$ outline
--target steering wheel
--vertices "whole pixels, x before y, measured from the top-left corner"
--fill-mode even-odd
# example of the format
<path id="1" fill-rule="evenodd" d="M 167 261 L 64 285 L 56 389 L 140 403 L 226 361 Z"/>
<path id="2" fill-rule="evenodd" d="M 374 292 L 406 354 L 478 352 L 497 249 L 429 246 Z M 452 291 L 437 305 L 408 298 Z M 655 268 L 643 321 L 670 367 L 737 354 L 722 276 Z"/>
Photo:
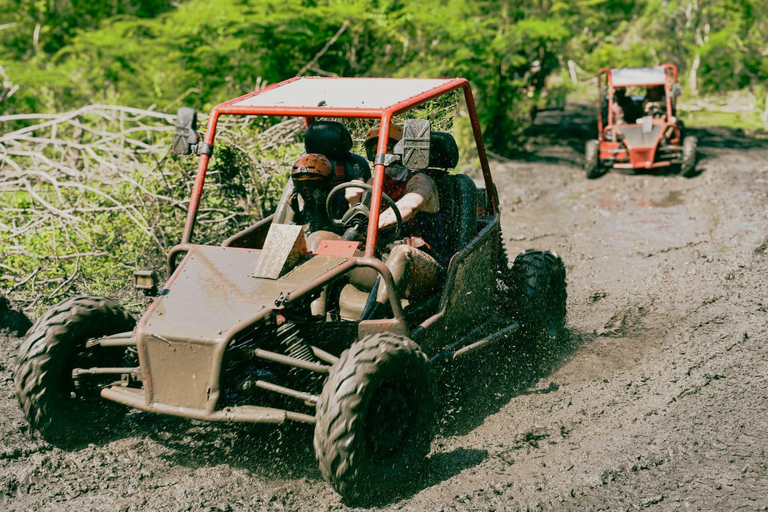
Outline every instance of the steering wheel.
<path id="1" fill-rule="evenodd" d="M 367 226 L 370 215 L 369 199 L 373 189 L 371 185 L 360 182 L 347 182 L 338 185 L 331 190 L 327 197 L 325 206 L 327 215 L 332 225 L 339 230 L 345 230 L 345 239 L 355 239 L 360 232 Z M 334 217 L 332 208 L 334 199 L 341 191 L 349 188 L 359 188 L 367 191 L 362 201 L 349 207 L 347 211 L 342 215 L 341 219 Z M 382 198 L 393 211 L 396 218 L 396 223 L 395 230 L 392 236 L 386 238 L 386 244 L 398 238 L 403 230 L 403 225 L 402 216 L 395 202 L 386 194 L 382 191 Z M 384 239 L 380 239 L 380 243 L 384 244 Z"/>

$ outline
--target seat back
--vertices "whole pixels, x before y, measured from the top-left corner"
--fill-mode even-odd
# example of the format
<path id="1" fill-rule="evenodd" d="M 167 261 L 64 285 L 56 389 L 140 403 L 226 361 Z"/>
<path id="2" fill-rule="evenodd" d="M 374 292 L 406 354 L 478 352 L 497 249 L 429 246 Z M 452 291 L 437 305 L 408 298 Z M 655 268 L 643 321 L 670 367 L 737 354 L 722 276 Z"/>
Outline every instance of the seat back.
<path id="1" fill-rule="evenodd" d="M 430 135 L 430 145 L 429 168 L 446 170 L 455 168 L 458 163 L 459 157 L 458 147 L 453 136 L 447 132 L 432 131 Z"/>
<path id="2" fill-rule="evenodd" d="M 305 149 L 307 153 L 319 153 L 330 159 L 336 168 L 335 184 L 356 179 L 369 180 L 371 175 L 369 163 L 362 157 L 350 152 L 353 145 L 350 133 L 344 124 L 336 121 L 326 120 L 320 120 L 311 124 L 306 131 L 305 140 Z"/>
<path id="3" fill-rule="evenodd" d="M 323 155 L 332 160 L 342 160 L 346 158 L 353 145 L 350 133 L 344 124 L 336 121 L 324 120 L 320 120 L 311 124 L 307 129 L 305 137 L 305 149 L 307 153 L 318 153 Z"/>
<path id="4" fill-rule="evenodd" d="M 430 141 L 430 153 L 429 168 L 426 172 L 434 178 L 437 184 L 440 202 L 440 207 L 443 217 L 450 251 L 455 253 L 463 249 L 473 239 L 477 232 L 477 191 L 473 180 L 468 176 L 461 174 L 449 174 L 448 171 L 457 165 L 459 158 L 458 147 L 452 135 L 446 132 L 432 131 Z"/>
<path id="5" fill-rule="evenodd" d="M 344 164 L 345 168 L 345 177 L 347 180 L 360 179 L 367 182 L 371 177 L 371 171 L 369 163 L 364 157 L 350 152 L 348 154 L 346 159 L 340 162 Z"/>
<path id="6" fill-rule="evenodd" d="M 477 190 L 473 180 L 469 176 L 462 174 L 447 174 L 437 177 L 437 183 L 440 202 L 440 209 L 442 213 L 450 251 L 454 253 L 460 251 L 465 248 L 477 233 Z"/>

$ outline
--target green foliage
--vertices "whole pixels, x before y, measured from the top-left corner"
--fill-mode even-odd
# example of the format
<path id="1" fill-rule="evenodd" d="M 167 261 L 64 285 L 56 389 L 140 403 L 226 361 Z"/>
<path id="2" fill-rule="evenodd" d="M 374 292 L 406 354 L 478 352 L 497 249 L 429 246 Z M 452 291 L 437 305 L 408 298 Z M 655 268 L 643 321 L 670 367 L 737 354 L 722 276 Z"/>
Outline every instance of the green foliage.
<path id="1" fill-rule="evenodd" d="M 0 58 L 10 78 L 22 88 L 2 105 L 6 113 L 60 110 L 97 101 L 171 110 L 183 104 L 209 109 L 216 103 L 300 73 L 351 76 L 465 76 L 473 82 L 489 145 L 498 151 L 513 151 L 516 139 L 527 120 L 531 106 L 523 89 L 537 78 L 530 73 L 531 62 L 540 61 L 542 78 L 571 58 L 592 73 L 602 66 L 634 66 L 673 62 L 681 68 L 682 76 L 697 56 L 700 60 L 700 89 L 704 92 L 751 86 L 764 82 L 768 71 L 765 42 L 768 31 L 768 17 L 759 0 L 573 0 L 530 0 L 513 3 L 496 0 L 424 0 L 417 2 L 366 0 L 337 1 L 269 0 L 191 0 L 178 4 L 165 0 L 125 0 L 114 2 L 43 2 L 27 0 L 0 0 L 3 23 L 0 32 Z"/>
<path id="2" fill-rule="evenodd" d="M 174 2 L 167 0 L 138 0 L 94 1 L 88 2 L 76 1 L 0 0 L 0 19 L 5 27 L 0 33 L 0 45 L 6 55 L 16 60 L 26 60 L 40 53 L 53 54 L 66 45 L 79 30 L 95 28 L 103 20 L 119 16 L 127 16 L 139 18 L 153 18 L 169 10 Z"/>
<path id="3" fill-rule="evenodd" d="M 23 88 L 3 105 L 7 112 L 42 111 L 99 102 L 146 107 L 153 104 L 162 110 L 172 110 L 183 104 L 209 109 L 218 102 L 301 73 L 352 76 L 465 76 L 472 81 L 490 145 L 500 151 L 512 151 L 529 109 L 521 88 L 529 78 L 530 62 L 540 60 L 543 76 L 558 66 L 557 57 L 570 33 L 563 21 L 550 16 L 545 3 L 513 8 L 505 2 L 487 0 L 478 2 L 432 0 L 416 3 L 380 2 L 371 0 L 304 2 L 297 0 L 223 1 L 215 3 L 193 0 L 150 20 L 127 16 L 108 18 L 97 30 L 77 31 L 54 51 L 24 63 L 17 59 L 6 71 Z"/>
<path id="4" fill-rule="evenodd" d="M 581 38 L 574 39 L 572 48 L 575 55 L 581 53 L 585 69 L 595 71 L 601 67 L 639 66 L 656 65 L 667 62 L 675 64 L 680 68 L 682 82 L 694 77 L 689 72 L 698 58 L 699 65 L 695 75 L 697 89 L 702 92 L 713 93 L 759 85 L 768 79 L 768 57 L 766 43 L 768 32 L 768 14 L 761 0 L 714 0 L 693 2 L 688 0 L 647 0 L 634 3 L 631 14 L 613 24 L 606 24 L 613 29 L 593 39 L 594 45 L 585 44 Z M 593 3 L 602 7 L 621 6 L 622 2 L 605 1 Z"/>

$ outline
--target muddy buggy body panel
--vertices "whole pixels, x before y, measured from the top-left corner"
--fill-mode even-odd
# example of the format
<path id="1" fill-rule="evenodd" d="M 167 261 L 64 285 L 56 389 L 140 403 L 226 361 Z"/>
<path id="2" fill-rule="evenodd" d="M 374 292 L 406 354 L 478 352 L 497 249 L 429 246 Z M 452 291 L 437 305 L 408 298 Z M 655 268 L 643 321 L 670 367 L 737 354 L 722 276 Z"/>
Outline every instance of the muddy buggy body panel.
<path id="1" fill-rule="evenodd" d="M 272 314 L 282 294 L 289 294 L 347 261 L 342 258 L 315 256 L 278 279 L 265 279 L 251 276 L 262 254 L 257 250 L 199 246 L 191 249 L 175 273 L 175 278 L 169 282 L 144 315 L 136 334 L 141 364 L 146 372 L 144 390 L 146 405 L 161 404 L 172 407 L 197 409 L 209 413 L 214 411 L 219 395 L 219 380 L 224 351 L 236 335 Z M 190 301 L 188 297 L 198 297 L 199 301 Z"/>

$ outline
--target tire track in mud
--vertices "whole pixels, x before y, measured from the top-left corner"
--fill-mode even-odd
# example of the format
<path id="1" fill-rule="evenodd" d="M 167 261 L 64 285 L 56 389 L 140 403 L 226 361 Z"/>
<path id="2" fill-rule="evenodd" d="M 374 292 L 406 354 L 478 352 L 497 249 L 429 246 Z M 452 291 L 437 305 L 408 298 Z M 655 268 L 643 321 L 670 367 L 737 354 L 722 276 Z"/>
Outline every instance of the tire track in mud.
<path id="1" fill-rule="evenodd" d="M 579 168 L 579 136 L 557 143 L 557 131 L 537 142 L 527 161 L 493 166 L 503 208 L 503 229 L 510 257 L 527 248 L 555 249 L 564 259 L 569 276 L 568 333 L 559 343 L 538 351 L 512 345 L 473 360 L 444 377 L 439 429 L 424 472 L 416 476 L 411 490 L 380 507 L 393 510 L 640 509 L 759 509 L 768 503 L 768 419 L 768 251 L 768 148 L 722 130 L 697 133 L 706 157 L 700 177 L 610 175 L 588 182 Z M 65 453 L 31 436 L 13 397 L 11 372 L 19 339 L 0 337 L 0 509 L 191 510 L 332 510 L 348 508 L 321 480 L 311 447 L 311 429 L 214 426 L 134 413 L 110 437 Z M 577 112 L 540 121 L 566 130 L 585 116 Z"/>

